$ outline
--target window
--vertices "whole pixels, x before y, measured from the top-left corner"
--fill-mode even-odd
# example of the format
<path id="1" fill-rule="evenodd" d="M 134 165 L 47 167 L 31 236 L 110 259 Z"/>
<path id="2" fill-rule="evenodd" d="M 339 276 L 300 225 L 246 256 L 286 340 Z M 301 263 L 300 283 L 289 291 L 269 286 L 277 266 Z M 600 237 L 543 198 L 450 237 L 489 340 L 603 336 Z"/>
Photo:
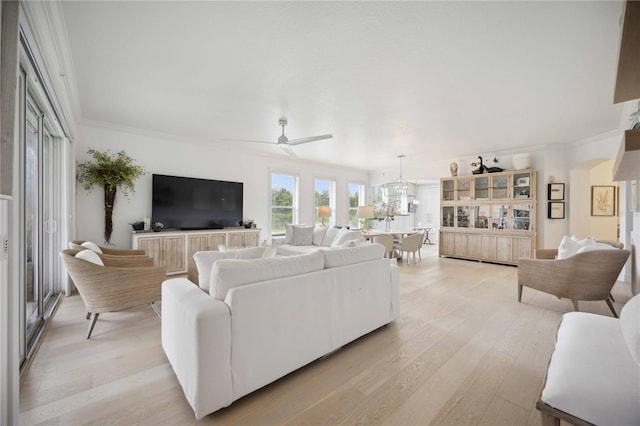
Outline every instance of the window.
<path id="1" fill-rule="evenodd" d="M 336 222 L 334 220 L 335 216 L 335 181 L 320 179 L 315 179 L 315 222 L 317 225 L 323 223 L 327 226 Z M 326 218 L 327 217 L 322 218 L 317 214 L 320 206 L 330 206 L 330 217 Z"/>
<path id="2" fill-rule="evenodd" d="M 290 224 L 297 223 L 298 215 L 298 176 L 271 173 L 271 236 L 285 235 L 285 224 Z"/>
<path id="3" fill-rule="evenodd" d="M 351 227 L 359 227 L 359 220 L 357 216 L 358 206 L 365 205 L 365 189 L 364 185 L 357 183 L 348 183 L 348 198 L 349 196 L 348 205 L 348 222 Z"/>

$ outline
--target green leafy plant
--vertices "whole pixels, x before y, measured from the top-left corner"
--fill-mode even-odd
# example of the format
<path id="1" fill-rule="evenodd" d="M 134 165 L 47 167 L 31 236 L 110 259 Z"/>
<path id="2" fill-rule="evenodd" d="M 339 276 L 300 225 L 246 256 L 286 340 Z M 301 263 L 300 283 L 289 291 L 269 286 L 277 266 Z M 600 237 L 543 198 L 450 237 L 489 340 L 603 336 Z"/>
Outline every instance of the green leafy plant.
<path id="1" fill-rule="evenodd" d="M 112 155 L 109 151 L 101 152 L 90 148 L 87 152 L 92 160 L 77 164 L 77 179 L 84 189 L 91 193 L 94 186 L 102 187 L 104 191 L 104 199 L 105 219 L 104 238 L 106 243 L 109 243 L 113 228 L 112 218 L 113 210 L 115 204 L 117 187 L 121 187 L 124 198 L 128 198 L 130 193 L 135 192 L 134 188 L 134 184 L 137 179 L 146 173 L 143 167 L 134 164 L 134 160 L 126 154 L 124 150 Z"/>

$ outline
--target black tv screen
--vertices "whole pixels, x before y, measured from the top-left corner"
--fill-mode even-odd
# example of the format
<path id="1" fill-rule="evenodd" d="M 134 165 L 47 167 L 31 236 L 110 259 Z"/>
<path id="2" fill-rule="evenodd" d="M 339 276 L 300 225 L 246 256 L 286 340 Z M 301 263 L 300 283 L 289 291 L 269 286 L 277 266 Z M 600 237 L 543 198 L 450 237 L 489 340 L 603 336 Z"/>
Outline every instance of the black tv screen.
<path id="1" fill-rule="evenodd" d="M 161 222 L 167 228 L 187 230 L 202 229 L 217 229 L 225 227 L 237 227 L 243 219 L 243 183 L 153 174 L 152 222 Z"/>

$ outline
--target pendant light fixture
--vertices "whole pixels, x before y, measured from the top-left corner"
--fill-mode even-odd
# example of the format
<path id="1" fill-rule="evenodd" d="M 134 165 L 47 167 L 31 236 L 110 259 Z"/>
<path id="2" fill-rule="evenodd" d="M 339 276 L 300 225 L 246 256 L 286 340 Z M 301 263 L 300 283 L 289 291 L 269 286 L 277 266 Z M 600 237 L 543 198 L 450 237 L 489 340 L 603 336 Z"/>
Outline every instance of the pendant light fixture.
<path id="1" fill-rule="evenodd" d="M 398 157 L 400 161 L 400 174 L 395 184 L 396 195 L 406 195 L 407 193 L 408 187 L 408 183 L 404 180 L 403 175 L 403 159 L 405 158 L 405 154 L 400 154 L 402 155 L 398 155 Z"/>

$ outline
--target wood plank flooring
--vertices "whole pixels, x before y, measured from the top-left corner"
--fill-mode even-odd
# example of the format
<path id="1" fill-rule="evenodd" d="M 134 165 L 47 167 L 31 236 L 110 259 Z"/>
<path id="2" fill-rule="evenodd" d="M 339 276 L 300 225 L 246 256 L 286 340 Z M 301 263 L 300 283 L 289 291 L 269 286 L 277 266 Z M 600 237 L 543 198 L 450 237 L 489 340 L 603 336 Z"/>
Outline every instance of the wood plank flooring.
<path id="1" fill-rule="evenodd" d="M 215 424 L 244 425 L 386 424 L 391 425 L 539 425 L 540 420 L 535 404 L 554 343 L 556 329 L 562 314 L 572 310 L 571 302 L 525 288 L 522 303 L 516 303 L 517 268 L 506 266 L 437 257 L 437 246 L 426 245 L 422 250 L 422 261 L 414 264 L 401 263 L 401 316 L 395 322 L 372 333 L 197 422 L 188 404 L 160 345 L 160 320 L 149 306 L 116 313 L 101 314 L 91 339 L 85 340 L 87 324 L 84 307 L 79 296 L 65 297 L 30 370 L 24 378 L 20 394 L 21 425 L 73 425 L 116 424 L 165 425 Z M 628 283 L 617 283 L 613 292 L 617 312 L 631 296 Z M 610 316 L 605 302 L 582 302 L 581 310 Z"/>

